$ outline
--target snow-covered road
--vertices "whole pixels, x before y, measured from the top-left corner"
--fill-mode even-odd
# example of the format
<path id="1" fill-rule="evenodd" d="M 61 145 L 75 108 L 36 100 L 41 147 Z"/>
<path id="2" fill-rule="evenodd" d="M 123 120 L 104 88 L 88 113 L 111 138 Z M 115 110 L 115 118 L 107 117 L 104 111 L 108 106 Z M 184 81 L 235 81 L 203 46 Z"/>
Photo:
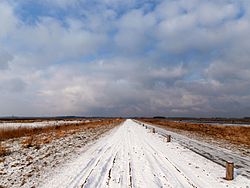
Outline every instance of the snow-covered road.
<path id="1" fill-rule="evenodd" d="M 227 150 L 227 149 L 216 146 L 214 144 L 210 144 L 196 140 L 188 138 L 187 136 L 181 135 L 171 131 L 149 124 L 143 123 L 150 128 L 155 128 L 156 132 L 162 136 L 167 135 L 171 135 L 173 140 L 183 146 L 209 159 L 210 160 L 223 166 L 225 165 L 226 161 L 233 161 L 237 169 L 237 173 L 245 176 L 249 178 L 250 178 L 250 158 L 241 156 L 239 153 L 232 152 L 231 150 Z M 141 123 L 143 122 L 138 122 Z"/>
<path id="2" fill-rule="evenodd" d="M 227 181 L 222 178 L 225 176 L 225 169 L 221 166 L 197 154 L 175 142 L 166 143 L 161 135 L 153 134 L 150 130 L 145 128 L 131 120 L 126 120 L 121 126 L 115 129 L 108 135 L 102 138 L 90 147 L 73 161 L 60 169 L 56 175 L 51 177 L 42 187 L 91 187 L 95 188 L 100 187 L 139 187 L 143 188 L 164 187 L 237 187 L 246 187 L 250 184 L 250 180 L 240 175 L 236 176 L 235 180 L 231 181 Z"/>

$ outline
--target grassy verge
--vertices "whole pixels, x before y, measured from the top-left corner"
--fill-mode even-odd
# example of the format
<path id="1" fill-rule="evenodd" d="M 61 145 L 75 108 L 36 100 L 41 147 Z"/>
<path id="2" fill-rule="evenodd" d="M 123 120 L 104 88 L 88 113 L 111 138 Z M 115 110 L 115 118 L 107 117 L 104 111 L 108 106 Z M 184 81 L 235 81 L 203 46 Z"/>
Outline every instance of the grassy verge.
<path id="1" fill-rule="evenodd" d="M 36 127 L 30 127 L 10 128 L 11 127 L 4 128 L 0 128 L 0 141 L 3 141 L 7 139 L 16 138 L 27 136 L 32 136 L 44 133 L 49 133 L 53 132 L 57 135 L 62 135 L 66 132 L 82 130 L 87 129 L 96 128 L 96 127 L 109 124 L 122 122 L 122 120 L 120 119 L 101 119 L 100 121 L 86 122 L 84 122 L 73 124 L 72 123 L 68 124 L 52 126 Z"/>
<path id="2" fill-rule="evenodd" d="M 73 124 L 72 123 L 68 124 L 59 125 L 53 126 L 35 127 L 7 128 L 0 128 L 0 157 L 3 157 L 11 153 L 10 152 L 9 149 L 1 143 L 6 140 L 17 138 L 21 138 L 22 136 L 22 141 L 21 143 L 23 148 L 27 148 L 32 147 L 39 149 L 43 144 L 47 144 L 56 139 L 58 139 L 64 137 L 68 135 L 71 135 L 77 132 L 86 131 L 86 130 L 95 132 L 96 130 L 97 129 L 105 127 L 113 127 L 120 124 L 123 120 L 121 119 L 101 119 L 98 121 L 94 121 L 84 122 Z"/>
<path id="3" fill-rule="evenodd" d="M 155 119 L 140 119 L 138 120 L 142 121 L 162 126 L 164 128 L 175 130 L 181 130 L 191 132 L 198 134 L 202 136 L 208 136 L 216 138 L 223 139 L 236 144 L 243 144 L 249 147 L 250 147 L 250 127 L 242 126 L 231 126 L 215 125 L 211 125 L 200 123 L 194 123 L 178 122 L 170 121 Z"/>

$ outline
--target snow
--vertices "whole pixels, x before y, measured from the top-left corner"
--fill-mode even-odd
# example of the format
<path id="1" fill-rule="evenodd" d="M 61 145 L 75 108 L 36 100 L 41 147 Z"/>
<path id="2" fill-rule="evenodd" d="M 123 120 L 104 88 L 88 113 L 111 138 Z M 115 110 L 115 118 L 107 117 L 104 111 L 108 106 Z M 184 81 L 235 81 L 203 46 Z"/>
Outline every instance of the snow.
<path id="1" fill-rule="evenodd" d="M 83 122 L 86 122 L 83 120 L 65 120 L 67 121 L 61 120 L 57 120 L 59 121 L 43 121 L 39 122 L 23 123 L 18 123 L 8 122 L 4 122 L 0 123 L 0 128 L 13 128 L 30 127 L 35 127 L 52 126 L 60 125 L 71 124 L 75 124 Z"/>
<path id="2" fill-rule="evenodd" d="M 250 158 L 248 157 L 241 156 L 239 153 L 233 152 L 230 150 L 213 145 L 215 144 L 210 143 L 210 144 L 189 138 L 183 135 L 178 134 L 171 131 L 166 130 L 149 124 L 148 124 L 143 123 L 147 126 L 151 128 L 155 128 L 157 133 L 163 136 L 166 135 L 171 135 L 172 139 L 176 142 L 177 142 L 181 145 L 188 148 L 194 152 L 195 152 L 207 158 L 208 158 L 216 163 L 220 164 L 221 166 L 225 166 L 226 161 L 232 161 L 234 162 L 236 167 L 237 167 L 237 173 L 246 176 L 250 179 L 250 170 L 249 172 L 250 166 Z"/>
<path id="3" fill-rule="evenodd" d="M 189 122 L 193 124 L 205 124 L 209 125 L 224 126 L 230 126 L 245 127 L 249 127 L 250 125 L 250 124 L 240 123 L 232 123 L 216 122 L 204 122 L 200 121 L 202 122 L 191 121 L 185 120 L 187 121 L 180 121 L 183 122 Z M 173 121 L 176 122 L 181 122 L 179 121 Z"/>
<path id="4" fill-rule="evenodd" d="M 111 124 L 109 125 L 102 125 L 96 128 L 92 129 L 88 129 L 80 130 L 74 133 L 70 132 L 66 133 L 65 136 L 59 138 L 51 137 L 54 132 L 43 134 L 38 135 L 39 139 L 48 138 L 50 137 L 54 139 L 49 143 L 45 143 L 40 145 L 36 145 L 29 147 L 23 147 L 23 141 L 29 137 L 24 137 L 5 140 L 0 142 L 10 150 L 10 154 L 4 156 L 0 156 L 0 188 L 5 188 L 9 187 L 14 188 L 21 188 L 40 187 L 40 183 L 42 182 L 53 173 L 54 169 L 58 168 L 62 165 L 75 158 L 82 153 L 99 138 L 107 134 L 115 126 Z"/>
<path id="5" fill-rule="evenodd" d="M 228 123 L 207 123 L 205 124 L 215 125 L 222 126 L 220 125 L 225 126 L 236 126 L 240 127 L 238 126 L 245 127 L 249 127 L 250 125 L 250 124 L 238 124 L 232 123 L 234 124 L 230 123 L 232 124 Z"/>
<path id="6" fill-rule="evenodd" d="M 116 128 L 108 135 L 99 140 L 80 155 L 76 159 L 60 168 L 56 172 L 53 176 L 45 181 L 42 187 L 46 188 L 51 187 L 96 187 L 147 187 L 151 188 L 156 187 L 227 187 L 247 187 L 250 183 L 250 179 L 237 174 L 233 181 L 227 181 L 222 178 L 225 176 L 225 168 L 207 159 L 176 142 L 165 142 L 165 138 L 161 135 L 152 133 L 151 130 L 145 128 L 132 120 L 127 119 L 120 127 Z"/>

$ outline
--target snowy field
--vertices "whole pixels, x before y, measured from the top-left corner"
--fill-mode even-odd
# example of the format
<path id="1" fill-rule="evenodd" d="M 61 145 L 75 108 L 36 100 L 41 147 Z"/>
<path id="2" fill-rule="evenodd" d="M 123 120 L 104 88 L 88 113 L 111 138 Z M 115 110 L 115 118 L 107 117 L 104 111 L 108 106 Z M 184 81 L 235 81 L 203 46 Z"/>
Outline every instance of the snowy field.
<path id="1" fill-rule="evenodd" d="M 222 123 L 207 123 L 205 124 L 216 125 L 230 126 L 236 126 L 249 127 L 250 125 L 250 124 L 236 124 Z"/>
<path id="2" fill-rule="evenodd" d="M 102 138 L 90 147 L 90 148 L 73 160 L 57 170 L 51 178 L 47 179 L 43 185 L 44 188 L 53 187 L 101 187 L 139 187 L 143 188 L 164 187 L 207 187 L 248 187 L 250 184 L 250 179 L 236 173 L 234 181 L 227 181 L 222 178 L 225 177 L 225 168 L 200 155 L 177 142 L 166 143 L 162 135 L 158 134 L 154 134 L 149 130 L 136 123 L 131 120 L 126 120 L 120 127 L 116 128 L 108 135 Z"/>
<path id="3" fill-rule="evenodd" d="M 72 130 L 63 131 L 63 129 L 56 132 L 48 132 L 36 135 L 5 140 L 0 143 L 7 147 L 10 153 L 4 156 L 0 156 L 0 188 L 23 188 L 40 187 L 41 182 L 52 174 L 54 169 L 66 163 L 79 155 L 86 150 L 88 144 L 92 144 L 101 137 L 108 133 L 116 124 L 110 123 L 100 124 L 95 127 L 87 128 L 85 129 L 83 125 L 81 129 L 76 131 Z M 28 146 L 24 143 L 31 138 L 33 138 L 32 144 Z M 45 141 L 39 143 L 36 141 L 44 141 Z M 49 139 L 49 142 L 46 142 Z"/>
<path id="4" fill-rule="evenodd" d="M 21 123 L 5 122 L 1 122 L 0 124 L 0 128 L 13 128 L 30 127 L 36 127 L 53 126 L 69 124 L 75 124 L 87 121 L 90 121 L 88 120 L 59 120 L 57 121 L 43 121 L 27 123 Z"/>
<path id="5" fill-rule="evenodd" d="M 250 125 L 250 124 L 246 124 L 242 123 L 241 124 L 237 123 L 239 124 L 235 123 L 222 123 L 216 122 L 218 123 L 214 122 L 204 122 L 200 121 L 202 122 L 190 121 L 186 120 L 188 121 L 180 121 L 182 122 L 186 122 L 194 124 L 204 124 L 211 125 L 226 126 L 236 126 L 249 127 Z M 179 121 L 173 121 L 176 122 L 181 122 Z"/>

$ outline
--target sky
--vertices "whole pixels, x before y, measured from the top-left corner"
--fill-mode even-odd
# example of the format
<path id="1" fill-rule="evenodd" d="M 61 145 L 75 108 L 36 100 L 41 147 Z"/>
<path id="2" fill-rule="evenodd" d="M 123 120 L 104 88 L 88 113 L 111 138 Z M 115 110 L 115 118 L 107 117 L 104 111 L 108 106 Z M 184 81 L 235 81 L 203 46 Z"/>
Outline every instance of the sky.
<path id="1" fill-rule="evenodd" d="M 250 116 L 250 1 L 244 0 L 114 0 L 0 0 L 0 116 L 45 116 L 68 115 L 95 116 L 184 116 L 207 117 L 239 117 Z"/>

